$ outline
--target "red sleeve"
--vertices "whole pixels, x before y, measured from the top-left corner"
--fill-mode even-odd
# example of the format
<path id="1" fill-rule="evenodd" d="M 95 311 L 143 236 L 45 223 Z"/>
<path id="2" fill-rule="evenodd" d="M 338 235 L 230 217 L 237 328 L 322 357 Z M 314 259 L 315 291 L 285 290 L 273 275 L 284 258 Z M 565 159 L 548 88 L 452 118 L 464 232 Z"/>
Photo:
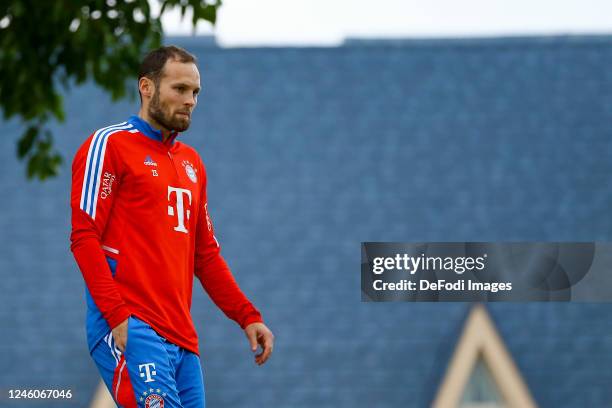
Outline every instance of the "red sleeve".
<path id="1" fill-rule="evenodd" d="M 195 265 L 195 273 L 202 285 L 215 304 L 231 319 L 237 322 L 243 330 L 251 323 L 263 321 L 260 313 L 247 298 L 240 289 L 220 252 L 220 246 L 214 234 L 214 229 L 208 212 L 206 190 L 206 179 L 205 168 L 200 166 L 203 185 L 196 234 Z"/>
<path id="2" fill-rule="evenodd" d="M 71 207 L 72 213 L 71 250 L 82 273 L 86 284 L 96 305 L 109 325 L 111 329 L 129 317 L 130 313 L 122 299 L 116 286 L 110 269 L 101 246 L 101 241 L 120 179 L 121 171 L 121 164 L 110 140 L 110 136 L 102 137 L 96 133 L 88 138 L 75 155 L 72 165 L 72 178 Z"/>

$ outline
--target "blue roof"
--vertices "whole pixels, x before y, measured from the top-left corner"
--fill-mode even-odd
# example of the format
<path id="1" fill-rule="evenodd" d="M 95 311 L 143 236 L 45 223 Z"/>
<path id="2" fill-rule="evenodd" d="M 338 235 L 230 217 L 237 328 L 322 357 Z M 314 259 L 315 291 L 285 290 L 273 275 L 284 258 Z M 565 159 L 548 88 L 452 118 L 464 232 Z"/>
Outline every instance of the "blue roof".
<path id="1" fill-rule="evenodd" d="M 278 339 L 273 358 L 263 367 L 255 366 L 241 330 L 218 311 L 197 285 L 192 310 L 199 333 L 209 406 L 285 406 L 423 407 L 432 401 L 469 310 L 469 304 L 360 303 L 359 243 L 363 241 L 610 240 L 612 236 L 611 140 L 609 126 L 612 110 L 612 37 L 569 37 L 364 44 L 350 42 L 339 48 L 221 49 L 194 39 L 182 40 L 199 58 L 203 89 L 191 130 L 178 137 L 201 152 L 209 175 L 209 207 L 224 254 L 241 286 L 259 308 Z M 71 403 L 49 401 L 45 406 L 85 406 L 100 380 L 85 343 L 83 281 L 68 249 L 70 162 L 75 151 L 93 129 L 123 120 L 136 111 L 138 99 L 116 103 L 90 84 L 66 94 L 66 123 L 52 125 L 57 145 L 67 158 L 61 176 L 46 183 L 24 183 L 24 166 L 15 159 L 15 140 L 23 129 L 16 121 L 1 123 L 0 180 L 5 195 L 0 202 L 2 243 L 0 261 L 4 306 L 0 311 L 0 388 L 71 388 L 75 397 Z M 608 322 L 612 307 L 607 304 L 529 304 L 489 304 L 489 311 L 540 407 L 604 406 L 612 400 L 612 326 Z M 38 402 L 11 401 L 0 395 L 0 406 L 39 406 Z"/>

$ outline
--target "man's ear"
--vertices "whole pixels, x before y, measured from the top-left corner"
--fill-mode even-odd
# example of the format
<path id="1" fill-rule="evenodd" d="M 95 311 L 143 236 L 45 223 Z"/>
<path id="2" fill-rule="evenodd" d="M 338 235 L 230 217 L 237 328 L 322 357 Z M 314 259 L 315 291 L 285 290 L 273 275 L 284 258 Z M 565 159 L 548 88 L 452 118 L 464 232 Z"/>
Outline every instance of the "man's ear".
<path id="1" fill-rule="evenodd" d="M 147 99 L 152 97 L 155 91 L 155 86 L 154 82 L 150 79 L 146 77 L 142 77 L 139 81 L 138 86 L 139 86 L 139 90 L 143 98 L 147 98 Z"/>

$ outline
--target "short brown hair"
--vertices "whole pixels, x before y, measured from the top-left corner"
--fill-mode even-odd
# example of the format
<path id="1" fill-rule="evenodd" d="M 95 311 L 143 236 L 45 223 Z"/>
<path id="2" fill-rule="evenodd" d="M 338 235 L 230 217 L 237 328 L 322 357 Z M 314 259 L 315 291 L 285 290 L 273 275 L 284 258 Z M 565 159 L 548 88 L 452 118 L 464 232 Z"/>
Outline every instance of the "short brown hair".
<path id="1" fill-rule="evenodd" d="M 155 85 L 158 86 L 163 73 L 164 66 L 168 59 L 172 59 L 184 63 L 197 63 L 197 60 L 195 56 L 184 49 L 180 47 L 172 45 L 160 47 L 149 52 L 143 59 L 139 67 L 138 80 L 139 82 L 142 77 L 146 77 L 154 81 Z"/>

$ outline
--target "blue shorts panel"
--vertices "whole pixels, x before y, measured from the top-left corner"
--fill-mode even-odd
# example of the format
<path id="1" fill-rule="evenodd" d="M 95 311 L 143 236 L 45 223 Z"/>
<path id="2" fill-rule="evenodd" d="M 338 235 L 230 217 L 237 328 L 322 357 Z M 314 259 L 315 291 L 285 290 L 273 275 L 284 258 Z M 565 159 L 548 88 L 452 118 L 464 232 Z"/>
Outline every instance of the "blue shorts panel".
<path id="1" fill-rule="evenodd" d="M 138 407 L 191 408 L 205 407 L 205 398 L 202 369 L 199 357 L 195 354 L 169 342 L 160 336 L 145 322 L 135 317 L 130 317 L 128 321 L 128 332 L 126 349 L 124 355 L 117 349 L 110 331 L 94 348 L 91 354 L 108 389 L 118 405 L 127 407 L 133 405 Z M 124 396 L 128 391 L 130 403 Z"/>

